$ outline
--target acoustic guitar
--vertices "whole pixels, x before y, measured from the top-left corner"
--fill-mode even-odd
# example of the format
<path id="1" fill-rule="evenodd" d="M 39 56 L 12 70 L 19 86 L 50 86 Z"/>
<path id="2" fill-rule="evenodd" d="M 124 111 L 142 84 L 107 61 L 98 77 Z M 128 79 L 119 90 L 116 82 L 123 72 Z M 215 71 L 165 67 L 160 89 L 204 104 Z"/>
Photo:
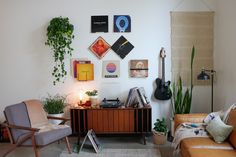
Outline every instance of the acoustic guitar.
<path id="1" fill-rule="evenodd" d="M 161 79 L 159 78 L 156 79 L 156 83 L 157 87 L 155 91 L 154 96 L 156 99 L 163 100 L 167 100 L 171 98 L 172 94 L 169 85 L 170 87 L 170 81 L 165 82 L 165 58 L 166 56 L 164 48 L 162 47 L 160 51 L 160 56 L 162 60 L 162 77 Z"/>

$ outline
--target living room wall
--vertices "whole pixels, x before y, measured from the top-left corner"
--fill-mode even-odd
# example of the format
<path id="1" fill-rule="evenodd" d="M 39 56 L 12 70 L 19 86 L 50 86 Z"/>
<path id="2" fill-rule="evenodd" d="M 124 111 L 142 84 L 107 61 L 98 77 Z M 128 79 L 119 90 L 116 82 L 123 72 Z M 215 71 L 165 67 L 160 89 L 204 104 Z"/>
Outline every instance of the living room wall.
<path id="1" fill-rule="evenodd" d="M 130 1 L 121 0 L 117 1 L 113 0 L 69 0 L 49 0 L 43 0 L 39 1 L 25 0 L 20 1 L 14 0 L 4 0 L 0 2 L 0 19 L 1 23 L 0 28 L 0 70 L 1 74 L 0 89 L 0 121 L 4 120 L 2 111 L 4 110 L 5 106 L 20 102 L 26 99 L 38 98 L 40 99 L 49 93 L 54 94 L 58 93 L 68 95 L 71 103 L 78 101 L 78 90 L 99 89 L 100 99 L 105 98 L 114 98 L 118 97 L 122 100 L 126 99 L 129 89 L 135 86 L 142 86 L 144 87 L 151 102 L 153 113 L 153 121 L 158 117 L 169 117 L 171 111 L 170 106 L 170 101 L 158 101 L 154 99 L 152 95 L 155 88 L 155 79 L 160 76 L 159 59 L 159 52 L 161 47 L 165 47 L 167 53 L 166 62 L 166 79 L 171 81 L 171 68 L 170 11 L 210 11 L 214 10 L 215 4 L 214 0 L 207 0 L 203 1 L 189 0 L 185 1 L 179 0 L 175 1 L 171 0 L 151 0 L 147 1 L 143 0 L 128 0 Z M 72 45 L 74 49 L 73 58 L 87 58 L 93 62 L 95 66 L 95 80 L 86 82 L 78 82 L 68 75 L 64 84 L 59 84 L 53 87 L 51 73 L 53 65 L 53 58 L 49 47 L 45 46 L 47 25 L 52 18 L 57 16 L 68 17 L 75 27 L 75 38 Z M 95 57 L 88 49 L 90 45 L 98 36 L 102 36 L 106 41 L 112 45 L 121 35 L 124 35 L 135 47 L 127 57 L 121 60 L 111 49 L 105 57 L 100 60 Z M 210 105 L 210 87 L 196 87 L 194 90 L 192 112 L 198 112 L 209 111 Z M 129 77 L 128 62 L 132 59 L 149 59 L 149 77 L 144 79 L 135 79 Z M 102 60 L 119 60 L 121 67 L 120 78 L 114 79 L 106 79 L 102 78 Z M 90 19 L 92 15 L 109 15 L 109 33 L 90 33 Z M 132 23 L 131 33 L 113 33 L 113 15 L 130 15 Z M 66 70 L 70 71 L 70 60 L 66 59 Z"/>
<path id="2" fill-rule="evenodd" d="M 215 110 L 225 109 L 232 104 L 236 102 L 236 95 L 235 97 L 236 89 L 236 73 L 234 69 L 235 65 L 235 61 L 236 55 L 235 51 L 236 31 L 236 21 L 230 17 L 236 16 L 236 11 L 234 6 L 236 6 L 236 1 L 232 0 L 227 0 L 223 1 L 219 0 L 217 1 L 216 16 L 215 42 L 215 60 L 214 65 L 216 72 L 216 79 L 214 83 L 215 87 Z"/>

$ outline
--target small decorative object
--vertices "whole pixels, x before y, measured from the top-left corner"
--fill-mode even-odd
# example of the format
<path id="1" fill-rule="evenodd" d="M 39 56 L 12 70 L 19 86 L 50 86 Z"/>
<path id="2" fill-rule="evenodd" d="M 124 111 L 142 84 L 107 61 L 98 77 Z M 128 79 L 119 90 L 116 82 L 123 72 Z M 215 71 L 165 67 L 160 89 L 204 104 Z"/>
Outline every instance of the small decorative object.
<path id="1" fill-rule="evenodd" d="M 67 74 L 67 72 L 65 69 L 65 61 L 64 63 L 65 55 L 67 54 L 71 56 L 72 54 L 73 48 L 71 48 L 72 39 L 74 39 L 73 30 L 74 30 L 74 26 L 71 24 L 70 23 L 68 18 L 58 17 L 56 17 L 51 20 L 49 25 L 47 28 L 47 36 L 48 38 L 45 44 L 51 47 L 53 54 L 55 64 L 54 67 L 52 74 L 55 79 L 53 82 L 54 85 L 56 85 L 56 83 L 61 81 Z"/>
<path id="2" fill-rule="evenodd" d="M 108 16 L 91 16 L 91 31 L 92 33 L 101 32 L 108 32 Z"/>
<path id="3" fill-rule="evenodd" d="M 66 105 L 65 103 L 66 99 L 66 97 L 64 96 L 56 95 L 54 96 L 48 95 L 48 97 L 44 98 L 43 102 L 44 106 L 44 111 L 48 113 L 48 115 L 56 117 L 63 117 L 64 113 L 64 111 L 63 111 Z M 51 123 L 56 124 L 58 124 L 62 121 L 60 120 L 50 120 Z"/>
<path id="4" fill-rule="evenodd" d="M 135 47 L 123 36 L 122 36 L 112 45 L 111 49 L 116 53 L 123 59 L 127 56 L 126 55 Z"/>
<path id="5" fill-rule="evenodd" d="M 108 60 L 110 61 L 103 61 L 103 77 L 106 78 L 118 78 L 120 74 L 120 61 L 112 60 Z"/>
<path id="6" fill-rule="evenodd" d="M 98 95 L 98 91 L 96 90 L 91 90 L 93 91 L 88 91 L 84 94 L 87 94 L 89 97 L 91 102 L 91 106 L 94 108 L 98 107 L 97 106 Z"/>
<path id="7" fill-rule="evenodd" d="M 156 121 L 154 124 L 153 133 L 153 139 L 155 144 L 164 144 L 166 142 L 167 138 L 167 133 L 168 131 L 166 121 L 163 117 L 162 120 L 158 119 Z"/>
<path id="8" fill-rule="evenodd" d="M 131 60 L 130 63 L 130 76 L 133 77 L 139 78 L 148 77 L 148 60 Z"/>
<path id="9" fill-rule="evenodd" d="M 93 42 L 89 49 L 100 59 L 105 56 L 105 55 L 108 51 L 110 47 L 110 46 L 102 37 L 98 37 L 95 41 L 96 42 Z"/>
<path id="10" fill-rule="evenodd" d="M 131 19 L 129 15 L 114 15 L 114 32 L 131 32 Z"/>

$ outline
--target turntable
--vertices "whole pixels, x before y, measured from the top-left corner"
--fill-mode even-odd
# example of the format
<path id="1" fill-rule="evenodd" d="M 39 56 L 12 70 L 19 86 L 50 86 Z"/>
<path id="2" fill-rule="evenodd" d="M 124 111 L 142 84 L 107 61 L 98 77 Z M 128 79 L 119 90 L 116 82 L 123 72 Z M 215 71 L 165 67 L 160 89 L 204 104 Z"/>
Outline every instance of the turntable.
<path id="1" fill-rule="evenodd" d="M 100 107 L 105 108 L 117 108 L 121 106 L 122 104 L 119 99 L 120 98 L 114 99 L 108 99 L 104 98 L 100 105 Z"/>

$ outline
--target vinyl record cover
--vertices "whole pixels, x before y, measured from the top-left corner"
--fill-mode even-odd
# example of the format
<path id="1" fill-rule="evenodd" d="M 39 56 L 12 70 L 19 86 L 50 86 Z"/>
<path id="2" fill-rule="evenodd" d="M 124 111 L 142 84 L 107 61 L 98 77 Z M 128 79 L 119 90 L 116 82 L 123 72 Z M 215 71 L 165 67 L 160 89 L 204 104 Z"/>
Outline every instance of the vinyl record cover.
<path id="1" fill-rule="evenodd" d="M 142 60 L 131 60 L 130 63 L 130 76 L 132 77 L 139 78 L 148 77 L 148 60 L 146 59 Z"/>
<path id="2" fill-rule="evenodd" d="M 122 36 L 112 45 L 111 49 L 118 55 L 123 59 L 127 56 L 134 47 L 124 36 Z"/>
<path id="3" fill-rule="evenodd" d="M 103 61 L 103 77 L 106 78 L 118 78 L 120 75 L 120 61 L 113 60 L 109 60 L 107 61 Z"/>
<path id="4" fill-rule="evenodd" d="M 101 32 L 108 32 L 108 16 L 91 16 L 91 31 L 92 33 Z"/>
<path id="5" fill-rule="evenodd" d="M 105 56 L 105 55 L 108 51 L 110 47 L 110 46 L 102 37 L 98 37 L 91 45 L 89 48 L 91 52 L 92 52 L 100 59 Z"/>
<path id="6" fill-rule="evenodd" d="M 131 19 L 129 15 L 114 15 L 114 32 L 131 32 Z"/>

